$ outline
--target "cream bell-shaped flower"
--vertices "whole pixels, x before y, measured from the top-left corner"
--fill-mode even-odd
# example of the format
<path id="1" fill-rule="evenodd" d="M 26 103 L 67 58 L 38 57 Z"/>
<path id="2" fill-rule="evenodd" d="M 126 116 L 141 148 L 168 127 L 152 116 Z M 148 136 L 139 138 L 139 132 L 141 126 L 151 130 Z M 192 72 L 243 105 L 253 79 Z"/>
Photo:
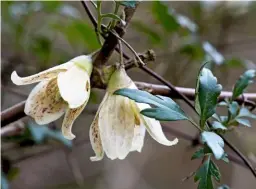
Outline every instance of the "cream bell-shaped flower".
<path id="1" fill-rule="evenodd" d="M 87 104 L 90 94 L 90 77 L 92 70 L 92 59 L 90 55 L 83 55 L 76 57 L 65 63 L 51 68 L 34 75 L 26 77 L 19 77 L 15 71 L 12 73 L 11 78 L 12 82 L 17 85 L 24 85 L 41 82 L 35 86 L 29 95 L 25 105 L 25 113 L 33 118 L 39 125 L 47 124 L 56 120 L 62 116 L 65 112 L 64 120 L 62 126 L 62 132 L 65 138 L 72 140 L 75 136 L 71 131 L 72 125 L 74 121 L 79 115 Z"/>
<path id="2" fill-rule="evenodd" d="M 161 144 L 169 146 L 177 144 L 178 140 L 176 137 L 173 141 L 169 141 L 165 136 L 160 125 L 159 121 L 144 116 L 140 114 L 140 111 L 147 108 L 151 108 L 149 104 L 137 103 L 129 98 L 112 94 L 117 90 L 123 88 L 128 88 L 137 89 L 137 87 L 127 74 L 123 68 L 118 68 L 111 76 L 108 85 L 106 93 L 100 105 L 90 128 L 90 138 L 93 149 L 95 153 L 95 157 L 91 157 L 91 161 L 98 161 L 102 159 L 105 153 L 111 159 L 124 159 L 130 151 L 136 151 L 141 152 L 143 146 L 146 129 L 151 136 L 151 137 Z"/>

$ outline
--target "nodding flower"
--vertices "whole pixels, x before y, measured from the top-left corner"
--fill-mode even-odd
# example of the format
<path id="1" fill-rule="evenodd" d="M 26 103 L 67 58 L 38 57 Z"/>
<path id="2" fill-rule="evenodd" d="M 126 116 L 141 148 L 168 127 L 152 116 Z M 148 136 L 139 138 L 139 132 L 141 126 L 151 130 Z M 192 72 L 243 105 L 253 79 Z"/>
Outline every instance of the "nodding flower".
<path id="1" fill-rule="evenodd" d="M 149 104 L 137 103 L 129 98 L 112 94 L 117 90 L 123 88 L 128 88 L 137 89 L 136 85 L 126 73 L 123 68 L 119 68 L 111 75 L 105 95 L 100 105 L 90 128 L 90 138 L 93 149 L 96 155 L 90 159 L 93 161 L 98 161 L 102 159 L 105 153 L 110 159 L 124 159 L 130 151 L 136 151 L 141 152 L 144 143 L 144 139 L 146 131 L 147 130 L 151 137 L 161 144 L 169 146 L 177 144 L 178 140 L 176 137 L 173 141 L 169 141 L 165 136 L 159 121 L 155 120 L 156 119 L 146 117 L 140 114 L 140 111 L 147 108 L 151 108 Z"/>
<path id="2" fill-rule="evenodd" d="M 27 77 L 19 77 L 15 71 L 12 73 L 11 78 L 12 82 L 17 85 L 25 85 L 40 82 L 33 89 L 29 95 L 25 105 L 25 113 L 33 118 L 39 125 L 47 124 L 56 120 L 62 116 L 65 112 L 64 120 L 62 126 L 62 132 L 65 138 L 72 140 L 75 136 L 71 131 L 72 125 L 74 121 L 80 114 L 86 105 L 88 101 L 90 94 L 91 87 L 90 84 L 90 77 L 92 70 L 92 59 L 91 55 L 82 55 L 77 57 L 76 57 L 65 63 L 51 68 L 47 70 L 41 72 Z"/>

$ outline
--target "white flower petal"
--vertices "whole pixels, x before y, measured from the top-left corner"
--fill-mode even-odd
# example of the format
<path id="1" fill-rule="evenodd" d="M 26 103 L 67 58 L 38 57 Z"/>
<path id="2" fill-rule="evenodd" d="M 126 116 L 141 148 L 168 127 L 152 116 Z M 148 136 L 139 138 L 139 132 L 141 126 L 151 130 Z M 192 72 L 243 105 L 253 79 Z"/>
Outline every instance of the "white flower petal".
<path id="1" fill-rule="evenodd" d="M 144 125 L 151 136 L 154 139 L 161 144 L 165 145 L 170 146 L 174 145 L 178 143 L 178 139 L 176 137 L 174 140 L 170 141 L 167 139 L 162 130 L 162 128 L 159 121 L 156 120 L 152 118 L 149 118 L 145 116 L 141 115 L 141 119 L 143 120 L 144 124 Z M 138 113 L 139 112 L 147 108 L 151 108 L 151 106 L 147 104 L 141 103 L 136 103 L 138 109 Z M 137 88 L 133 81 L 129 87 L 129 88 L 133 89 L 137 89 Z"/>
<path id="2" fill-rule="evenodd" d="M 98 120 L 99 120 L 99 116 L 96 114 L 95 118 L 91 125 L 89 133 L 91 144 L 94 151 L 95 152 L 95 156 L 90 158 L 91 161 L 99 161 L 103 159 L 104 153 L 102 145 L 101 140 L 99 129 Z"/>
<path id="3" fill-rule="evenodd" d="M 159 121 L 156 120 L 151 118 L 146 117 L 141 115 L 142 119 L 144 122 L 145 126 L 147 130 L 151 136 L 153 138 L 158 142 L 161 144 L 168 146 L 176 145 L 178 143 L 178 139 L 176 137 L 175 139 L 171 141 L 167 139 L 162 130 L 162 128 Z M 147 108 L 150 108 L 150 105 L 141 103 L 136 103 L 140 111 Z"/>
<path id="4" fill-rule="evenodd" d="M 141 120 L 141 116 L 139 111 L 138 110 L 136 103 L 134 101 L 130 100 L 129 102 L 130 102 L 132 109 L 134 113 L 135 120 L 134 135 L 133 141 L 132 143 L 132 147 L 130 151 L 136 151 L 141 152 L 142 148 L 144 144 L 144 140 L 146 131 L 143 120 Z"/>
<path id="5" fill-rule="evenodd" d="M 86 105 L 88 101 L 86 101 L 83 105 L 77 108 L 73 109 L 69 109 L 67 110 L 63 121 L 62 128 L 62 133 L 65 138 L 71 140 L 75 138 L 75 135 L 71 132 L 73 123 L 76 119 L 81 113 Z"/>
<path id="6" fill-rule="evenodd" d="M 77 108 L 82 105 L 89 99 L 90 93 L 90 79 L 88 73 L 77 66 L 73 66 L 72 68 L 65 72 L 58 75 L 58 85 L 60 92 L 61 95 L 64 100 L 68 102 L 70 108 Z"/>
<path id="7" fill-rule="evenodd" d="M 13 71 L 11 75 L 11 79 L 14 84 L 19 85 L 23 85 L 30 84 L 38 82 L 45 80 L 48 80 L 57 77 L 59 73 L 64 72 L 72 66 L 73 64 L 72 62 L 68 62 L 61 65 L 53 67 L 47 70 L 41 72 L 34 75 L 33 75 L 26 77 L 21 77 L 17 75 L 16 71 Z"/>
<path id="8" fill-rule="evenodd" d="M 144 144 L 144 140 L 146 131 L 146 128 L 144 126 L 143 121 L 141 125 L 136 125 L 134 129 L 134 138 L 133 138 L 131 151 L 136 151 L 141 152 L 142 148 Z"/>
<path id="9" fill-rule="evenodd" d="M 28 115 L 34 118 L 37 123 L 43 125 L 43 124 L 47 124 L 58 119 L 59 118 L 64 114 L 65 110 L 67 107 L 67 105 L 58 92 L 57 80 L 56 78 L 49 81 L 43 81 L 36 85 L 34 89 L 30 93 L 25 105 L 25 108 L 24 112 Z"/>
<path id="10" fill-rule="evenodd" d="M 88 74 L 91 75 L 92 70 L 93 66 L 92 62 L 92 58 L 89 54 L 89 56 L 83 55 L 79 55 L 81 56 L 78 56 L 70 60 L 70 62 L 72 62 L 83 69 L 85 69 Z"/>
<path id="11" fill-rule="evenodd" d="M 102 159 L 104 155 L 103 147 L 102 146 L 100 134 L 99 129 L 99 122 L 98 124 L 99 116 L 99 112 L 105 101 L 107 99 L 108 93 L 106 93 L 97 111 L 94 119 L 90 127 L 89 135 L 92 147 L 95 153 L 95 156 L 90 158 L 91 161 L 98 161 Z"/>
<path id="12" fill-rule="evenodd" d="M 109 95 L 102 107 L 99 113 L 99 127 L 102 144 L 104 150 L 107 156 L 111 159 L 117 159 L 115 158 L 123 159 L 127 156 L 131 148 L 134 135 L 134 128 L 135 124 L 134 113 L 130 106 L 129 99 L 121 96 Z"/>

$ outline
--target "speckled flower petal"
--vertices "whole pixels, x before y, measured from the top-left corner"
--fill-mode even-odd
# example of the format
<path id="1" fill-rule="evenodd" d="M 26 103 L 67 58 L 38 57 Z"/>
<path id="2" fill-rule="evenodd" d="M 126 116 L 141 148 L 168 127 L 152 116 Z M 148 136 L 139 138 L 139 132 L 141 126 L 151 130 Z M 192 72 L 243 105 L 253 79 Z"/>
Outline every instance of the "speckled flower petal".
<path id="1" fill-rule="evenodd" d="M 77 66 L 73 66 L 72 68 L 65 72 L 58 75 L 58 85 L 60 92 L 61 95 L 64 100 L 68 102 L 69 106 L 69 108 L 77 108 L 84 104 L 89 98 L 90 94 L 90 78 L 87 72 Z"/>
<path id="2" fill-rule="evenodd" d="M 99 119 L 98 115 L 96 115 L 94 120 L 91 125 L 90 128 L 89 134 L 92 147 L 95 153 L 95 156 L 90 158 L 91 161 L 99 161 L 103 159 L 104 153 L 102 145 L 101 140 L 99 129 L 98 120 Z"/>
<path id="3" fill-rule="evenodd" d="M 61 99 L 59 92 L 58 94 L 57 80 L 56 78 L 49 81 L 43 81 L 36 85 L 34 89 L 31 92 L 26 102 L 25 106 L 25 110 L 24 110 L 26 114 L 34 118 L 37 123 L 43 125 L 43 124 L 47 124 L 51 122 L 56 120 L 64 114 L 65 110 L 67 107 L 67 105 L 63 99 Z"/>
<path id="4" fill-rule="evenodd" d="M 65 138 L 71 140 L 75 138 L 75 136 L 72 132 L 72 127 L 73 123 L 76 119 L 81 113 L 85 107 L 88 101 L 86 101 L 83 105 L 77 108 L 73 109 L 68 108 L 65 115 L 62 126 L 62 133 Z"/>
<path id="5" fill-rule="evenodd" d="M 103 158 L 104 154 L 104 151 L 102 146 L 100 134 L 99 129 L 99 122 L 98 124 L 99 116 L 99 112 L 104 104 L 104 103 L 108 96 L 108 93 L 106 93 L 98 109 L 94 119 L 90 127 L 89 135 L 92 147 L 94 151 L 95 155 L 94 157 L 90 157 L 90 160 L 93 161 L 99 161 Z"/>
<path id="6" fill-rule="evenodd" d="M 101 109 L 99 113 L 99 127 L 102 144 L 104 150 L 107 156 L 112 160 L 117 158 L 124 159 L 128 154 L 131 148 L 134 135 L 134 127 L 135 123 L 134 114 L 130 106 L 129 99 L 121 96 L 111 95 L 109 95 Z"/>
<path id="7" fill-rule="evenodd" d="M 59 73 L 64 72 L 68 69 L 73 65 L 73 62 L 69 62 L 62 64 L 58 66 L 53 67 L 47 70 L 41 72 L 34 75 L 33 75 L 26 77 L 22 77 L 18 76 L 16 71 L 13 71 L 11 75 L 11 79 L 14 84 L 19 85 L 25 85 L 34 83 L 39 82 L 44 80 L 48 80 L 57 77 Z"/>

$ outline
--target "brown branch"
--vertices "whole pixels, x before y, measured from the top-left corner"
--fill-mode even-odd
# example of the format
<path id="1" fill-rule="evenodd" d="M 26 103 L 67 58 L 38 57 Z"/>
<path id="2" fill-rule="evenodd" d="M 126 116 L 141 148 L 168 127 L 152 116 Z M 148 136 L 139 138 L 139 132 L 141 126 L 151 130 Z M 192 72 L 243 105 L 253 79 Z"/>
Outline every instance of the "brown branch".
<path id="1" fill-rule="evenodd" d="M 153 84 L 142 82 L 136 82 L 136 84 L 139 89 L 148 91 L 153 94 L 155 95 L 159 95 L 166 96 L 176 99 L 179 99 L 179 96 L 175 93 L 169 87 L 162 85 Z M 241 96 L 236 99 L 237 102 L 241 104 L 245 103 L 243 104 L 250 106 L 255 106 L 256 100 L 256 93 L 244 93 L 243 95 L 244 97 Z M 176 87 L 174 88 L 185 96 L 190 100 L 194 100 L 195 96 L 195 89 L 191 88 Z M 222 91 L 219 97 L 219 101 L 222 101 L 227 98 L 231 98 L 232 96 L 232 92 L 226 91 Z"/>

